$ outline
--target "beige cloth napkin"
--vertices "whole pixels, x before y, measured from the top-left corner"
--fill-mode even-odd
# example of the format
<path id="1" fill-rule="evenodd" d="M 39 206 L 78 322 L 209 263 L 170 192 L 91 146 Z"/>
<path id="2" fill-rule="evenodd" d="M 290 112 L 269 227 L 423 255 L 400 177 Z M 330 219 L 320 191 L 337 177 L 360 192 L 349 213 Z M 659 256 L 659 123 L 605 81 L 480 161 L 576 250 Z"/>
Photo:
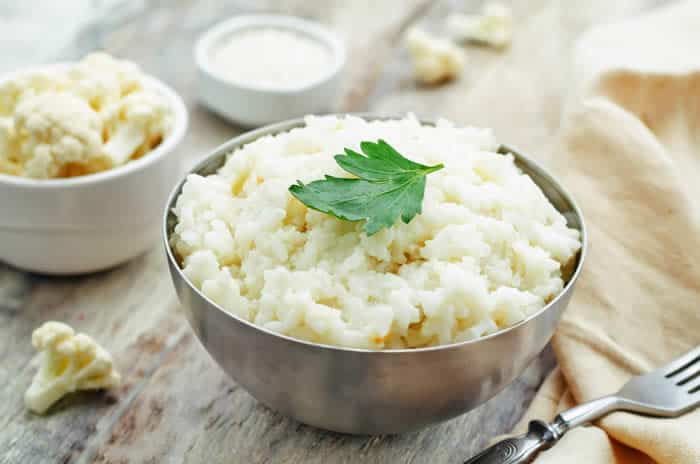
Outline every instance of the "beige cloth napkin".
<path id="1" fill-rule="evenodd" d="M 700 343 L 700 0 L 690 0 L 670 5 L 624 21 L 596 27 L 581 38 L 575 51 L 574 72 L 575 81 L 551 166 L 580 203 L 589 229 L 590 254 L 573 300 L 552 342 L 561 367 L 546 381 L 522 424 L 533 418 L 552 419 L 556 412 L 580 402 L 617 391 L 630 377 L 662 365 Z M 657 419 L 616 412 L 593 426 L 571 430 L 552 450 L 542 454 L 535 463 L 700 464 L 700 409 L 678 419 Z"/>

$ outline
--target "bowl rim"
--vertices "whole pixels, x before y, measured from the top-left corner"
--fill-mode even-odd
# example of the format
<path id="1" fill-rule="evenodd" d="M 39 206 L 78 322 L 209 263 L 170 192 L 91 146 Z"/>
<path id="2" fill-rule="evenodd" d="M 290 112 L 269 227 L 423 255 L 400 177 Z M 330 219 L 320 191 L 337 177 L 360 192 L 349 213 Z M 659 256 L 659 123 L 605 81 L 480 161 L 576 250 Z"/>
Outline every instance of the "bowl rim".
<path id="1" fill-rule="evenodd" d="M 269 335 L 311 348 L 344 352 L 391 355 L 414 353 L 429 353 L 457 348 L 482 342 L 509 334 L 545 313 L 567 294 L 571 292 L 582 271 L 588 251 L 588 236 L 585 221 L 580 208 L 570 193 L 547 171 L 538 163 L 508 145 L 501 144 L 498 150 L 503 149 L 512 154 L 540 176 L 546 179 L 571 206 L 580 224 L 581 248 L 578 253 L 578 260 L 575 270 L 560 292 L 548 303 L 539 310 L 513 325 L 484 336 L 469 340 L 440 345 L 417 348 L 383 349 L 377 350 L 347 347 L 318 343 L 296 338 L 273 331 L 241 318 L 226 310 L 203 294 L 185 275 L 173 253 L 168 232 L 168 219 L 186 181 L 188 176 L 196 173 L 207 166 L 215 158 L 228 155 L 237 148 L 252 142 L 264 136 L 278 134 L 299 127 L 304 127 L 306 118 L 302 117 L 267 125 L 234 137 L 211 151 L 195 165 L 189 168 L 180 180 L 176 183 L 168 197 L 163 216 L 162 229 L 164 243 L 170 271 L 175 269 L 180 279 L 196 294 L 213 307 L 224 315 L 265 335 Z M 390 120 L 403 118 L 396 115 L 383 115 L 375 113 L 336 113 L 325 115 L 340 117 L 351 116 L 371 120 Z M 419 122 L 423 125 L 434 125 L 435 121 L 420 118 Z"/>
<path id="2" fill-rule="evenodd" d="M 221 85 L 251 92 L 257 92 L 275 95 L 292 95 L 310 90 L 330 80 L 340 72 L 346 61 L 346 46 L 340 36 L 320 23 L 313 21 L 289 15 L 277 14 L 243 14 L 233 16 L 215 24 L 205 31 L 198 39 L 194 47 L 194 57 L 197 68 Z M 266 28 L 266 27 L 282 29 L 297 32 L 321 43 L 328 47 L 334 60 L 333 65 L 314 79 L 301 85 L 289 87 L 279 87 L 251 84 L 245 82 L 225 79 L 213 68 L 209 54 L 213 46 L 224 37 L 235 32 L 251 28 Z"/>
<path id="3" fill-rule="evenodd" d="M 159 92 L 168 100 L 173 111 L 173 126 L 171 131 L 157 147 L 136 160 L 130 161 L 120 166 L 96 173 L 67 178 L 47 179 L 37 179 L 0 173 L 0 186 L 5 185 L 36 189 L 46 189 L 50 190 L 86 186 L 126 176 L 134 172 L 145 168 L 174 151 L 186 134 L 189 120 L 187 108 L 182 97 L 167 84 L 155 77 L 144 72 L 143 79 L 146 87 L 151 87 Z M 25 68 L 0 76 L 0 84 L 14 78 L 34 73 L 55 70 L 64 70 L 78 62 L 57 62 L 50 64 Z"/>

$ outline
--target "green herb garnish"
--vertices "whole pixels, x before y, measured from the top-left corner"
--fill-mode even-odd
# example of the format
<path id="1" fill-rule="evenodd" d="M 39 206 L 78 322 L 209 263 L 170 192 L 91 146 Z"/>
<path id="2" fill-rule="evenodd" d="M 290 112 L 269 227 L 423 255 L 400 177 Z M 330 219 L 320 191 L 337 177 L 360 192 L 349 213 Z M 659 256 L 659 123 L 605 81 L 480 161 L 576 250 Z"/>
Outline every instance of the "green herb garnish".
<path id="1" fill-rule="evenodd" d="M 380 139 L 377 143 L 362 141 L 360 147 L 365 156 L 350 149 L 345 148 L 345 154 L 336 155 L 335 159 L 340 167 L 358 178 L 342 178 L 326 175 L 324 179 L 305 184 L 300 181 L 288 188 L 291 194 L 308 207 L 334 216 L 342 220 L 353 221 L 366 220 L 363 229 L 369 237 L 385 227 L 391 227 L 399 216 L 404 223 L 408 224 L 416 215 L 421 213 L 427 174 L 443 169 L 444 165 L 426 166 L 412 161 L 404 157 L 386 142 Z"/>

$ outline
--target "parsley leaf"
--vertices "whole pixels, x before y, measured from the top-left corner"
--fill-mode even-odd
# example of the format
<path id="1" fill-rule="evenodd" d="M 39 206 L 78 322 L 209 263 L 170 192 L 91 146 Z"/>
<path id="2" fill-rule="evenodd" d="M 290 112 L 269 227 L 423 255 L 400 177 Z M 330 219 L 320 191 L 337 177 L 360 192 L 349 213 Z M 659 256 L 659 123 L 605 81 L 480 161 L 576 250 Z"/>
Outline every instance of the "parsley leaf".
<path id="1" fill-rule="evenodd" d="M 380 139 L 377 143 L 365 141 L 359 145 L 364 155 L 345 148 L 345 154 L 336 155 L 335 159 L 340 167 L 358 178 L 342 178 L 326 175 L 324 179 L 304 184 L 300 181 L 289 187 L 290 193 L 309 208 L 332 215 L 342 220 L 353 221 L 366 220 L 363 229 L 369 237 L 385 227 L 391 227 L 399 216 L 406 225 L 421 211 L 427 175 L 443 168 L 443 165 L 427 166 L 412 161 L 404 157 L 386 142 Z"/>

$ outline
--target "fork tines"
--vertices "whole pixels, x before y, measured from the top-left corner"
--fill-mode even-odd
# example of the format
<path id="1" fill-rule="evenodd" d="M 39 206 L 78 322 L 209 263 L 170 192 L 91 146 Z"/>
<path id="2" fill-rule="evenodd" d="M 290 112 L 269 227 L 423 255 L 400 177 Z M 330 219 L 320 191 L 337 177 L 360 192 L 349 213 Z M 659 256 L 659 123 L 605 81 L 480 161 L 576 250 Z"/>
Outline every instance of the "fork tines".
<path id="1" fill-rule="evenodd" d="M 687 387 L 686 391 L 690 394 L 694 394 L 700 392 L 700 346 L 697 347 L 666 366 L 668 371 L 665 375 L 666 379 L 671 379 L 675 382 L 676 386 L 683 387 Z"/>

